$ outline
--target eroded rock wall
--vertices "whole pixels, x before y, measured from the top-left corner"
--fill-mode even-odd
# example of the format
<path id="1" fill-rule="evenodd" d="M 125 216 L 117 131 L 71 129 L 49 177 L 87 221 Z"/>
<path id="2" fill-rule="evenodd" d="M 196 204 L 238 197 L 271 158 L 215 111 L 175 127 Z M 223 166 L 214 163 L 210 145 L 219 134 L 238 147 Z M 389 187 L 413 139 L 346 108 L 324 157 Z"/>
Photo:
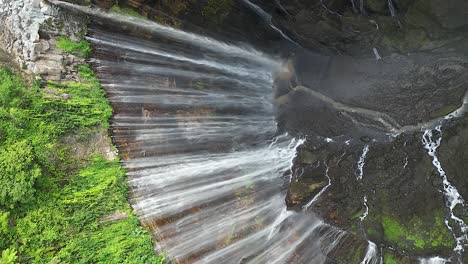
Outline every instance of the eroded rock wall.
<path id="1" fill-rule="evenodd" d="M 0 47 L 12 55 L 21 68 L 31 75 L 40 76 L 47 80 L 54 80 L 75 79 L 74 66 L 78 63 L 82 63 L 84 60 L 65 53 L 56 47 L 59 35 L 75 40 L 81 39 L 84 35 L 86 31 L 86 17 L 76 15 L 56 8 L 50 5 L 47 1 L 37 0 L 0 0 Z"/>

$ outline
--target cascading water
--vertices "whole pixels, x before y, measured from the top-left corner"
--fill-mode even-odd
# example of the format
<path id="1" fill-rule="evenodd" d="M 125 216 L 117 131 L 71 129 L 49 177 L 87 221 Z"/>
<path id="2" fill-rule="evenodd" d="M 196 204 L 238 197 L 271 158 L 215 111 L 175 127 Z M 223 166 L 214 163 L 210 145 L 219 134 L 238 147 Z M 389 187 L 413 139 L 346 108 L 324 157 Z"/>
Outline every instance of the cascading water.
<path id="1" fill-rule="evenodd" d="M 328 181 L 327 185 L 322 188 L 307 204 L 303 206 L 303 209 L 307 210 L 310 206 L 320 198 L 323 193 L 330 187 L 332 183 L 331 184 L 331 179 L 328 173 L 329 173 L 329 168 L 327 164 L 325 162 L 326 172 L 325 170 L 325 175 L 328 180 Z"/>
<path id="2" fill-rule="evenodd" d="M 357 180 L 362 180 L 364 172 L 364 168 L 365 162 L 366 157 L 369 150 L 369 145 L 365 145 L 363 149 L 362 153 L 358 161 L 357 165 L 357 169 L 356 173 L 357 177 Z"/>
<path id="3" fill-rule="evenodd" d="M 457 206 L 463 206 L 465 201 L 455 186 L 451 184 L 437 156 L 437 150 L 441 143 L 442 139 L 442 133 L 441 126 L 437 126 L 434 131 L 440 136 L 434 140 L 433 130 L 427 129 L 424 133 L 422 139 L 423 146 L 427 150 L 428 154 L 432 159 L 432 163 L 437 170 L 443 182 L 443 189 L 441 190 L 445 197 L 446 205 L 449 210 L 449 217 L 444 220 L 447 227 L 452 233 L 456 242 L 456 246 L 453 251 L 460 257 L 464 249 L 464 245 L 468 243 L 468 225 L 459 217 L 455 215 L 454 210 Z"/>
<path id="4" fill-rule="evenodd" d="M 420 264 L 444 264 L 449 262 L 448 260 L 438 257 L 432 257 L 434 258 L 424 259 L 420 259 Z"/>
<path id="5" fill-rule="evenodd" d="M 370 241 L 368 241 L 368 245 L 366 254 L 364 258 L 360 264 L 377 264 L 380 260 L 378 256 L 378 252 L 377 245 L 374 243 Z"/>
<path id="6" fill-rule="evenodd" d="M 380 254 L 380 259 L 378 249 L 376 244 L 371 241 L 368 241 L 368 245 L 367 249 L 366 254 L 360 264 L 375 264 L 379 263 L 382 254 Z M 363 149 L 362 153 L 357 163 L 357 169 L 356 173 L 358 182 L 363 180 L 365 161 L 367 155 L 369 150 L 369 146 L 370 145 L 366 144 Z M 368 217 L 369 213 L 368 198 L 366 194 L 363 198 L 363 203 L 365 210 L 359 218 L 362 227 L 363 221 Z"/>
<path id="7" fill-rule="evenodd" d="M 402 28 L 402 25 L 397 15 L 397 13 L 393 0 L 388 0 L 387 3 L 390 14 L 397 22 L 400 28 Z"/>
<path id="8" fill-rule="evenodd" d="M 365 207 L 365 211 L 359 218 L 361 222 L 365 220 L 369 214 L 369 210 L 368 203 L 367 205 L 368 200 L 367 196 L 364 196 L 363 203 Z"/>
<path id="9" fill-rule="evenodd" d="M 113 137 L 127 166 L 133 205 L 144 224 L 152 229 L 158 241 L 157 249 L 180 263 L 324 263 L 327 256 L 347 233 L 325 224 L 311 213 L 286 211 L 284 199 L 289 176 L 287 172 L 292 164 L 296 147 L 303 142 L 286 136 L 275 136 L 276 130 L 272 100 L 272 74 L 280 68 L 281 62 L 250 48 L 239 48 L 205 37 L 118 14 L 113 14 L 56 1 L 60 5 L 93 15 L 88 38 L 95 48 L 94 65 L 116 113 L 112 120 Z M 128 27 L 142 29 L 135 32 L 146 37 L 137 37 L 124 30 Z"/>
<path id="10" fill-rule="evenodd" d="M 354 0 L 350 0 L 352 7 L 354 12 L 357 13 L 358 11 L 356 7 L 355 1 Z"/>
<path id="11" fill-rule="evenodd" d="M 364 0 L 360 0 L 359 9 L 361 13 L 362 14 L 366 14 L 366 12 L 364 6 Z"/>
<path id="12" fill-rule="evenodd" d="M 262 9 L 262 8 L 248 0 L 241 0 L 251 9 L 269 26 L 283 37 L 283 38 L 296 45 L 299 46 L 299 44 L 286 35 L 283 31 L 274 25 L 272 19 L 272 15 L 269 14 Z"/>

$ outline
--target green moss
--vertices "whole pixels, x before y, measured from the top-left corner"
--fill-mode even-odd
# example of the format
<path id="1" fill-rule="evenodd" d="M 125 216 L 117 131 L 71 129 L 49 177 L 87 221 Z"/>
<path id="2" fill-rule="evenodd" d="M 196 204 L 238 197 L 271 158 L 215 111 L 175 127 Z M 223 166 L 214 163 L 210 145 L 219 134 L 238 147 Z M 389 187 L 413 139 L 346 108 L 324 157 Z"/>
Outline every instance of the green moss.
<path id="1" fill-rule="evenodd" d="M 446 227 L 441 213 L 436 213 L 431 222 L 422 221 L 419 217 L 414 217 L 407 223 L 403 223 L 389 215 L 384 215 L 382 218 L 382 226 L 384 230 L 385 239 L 392 244 L 397 245 L 400 249 L 421 251 L 433 248 L 451 248 L 455 245 L 452 237 Z"/>
<path id="2" fill-rule="evenodd" d="M 398 264 L 397 260 L 395 259 L 393 255 L 389 254 L 385 254 L 384 259 L 384 263 L 387 264 Z"/>
<path id="3" fill-rule="evenodd" d="M 125 7 L 121 7 L 117 4 L 115 4 L 110 10 L 114 12 L 115 12 L 128 15 L 133 17 L 142 18 L 147 18 L 141 15 L 136 11 L 130 8 Z"/>
<path id="4" fill-rule="evenodd" d="M 57 44 L 57 48 L 58 48 L 64 51 L 75 55 L 80 57 L 85 58 L 89 56 L 91 52 L 91 46 L 88 41 L 82 40 L 79 42 L 75 42 L 67 38 L 63 37 L 59 37 Z"/>

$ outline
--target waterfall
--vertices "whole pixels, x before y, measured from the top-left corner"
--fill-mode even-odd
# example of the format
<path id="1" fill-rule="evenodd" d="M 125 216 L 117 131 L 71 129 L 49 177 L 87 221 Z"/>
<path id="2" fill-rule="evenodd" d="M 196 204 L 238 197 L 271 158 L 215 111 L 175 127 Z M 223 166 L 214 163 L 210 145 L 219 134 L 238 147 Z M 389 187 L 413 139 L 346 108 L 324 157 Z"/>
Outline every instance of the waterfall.
<path id="1" fill-rule="evenodd" d="M 89 27 L 89 39 L 95 50 L 92 62 L 114 108 L 114 115 L 111 121 L 114 142 L 118 147 L 128 174 L 132 205 L 144 225 L 151 229 L 157 241 L 156 251 L 163 253 L 180 263 L 325 263 L 328 255 L 340 242 L 346 233 L 324 223 L 310 212 L 287 211 L 285 203 L 286 189 L 296 149 L 304 141 L 284 135 L 277 135 L 272 95 L 273 75 L 281 68 L 281 61 L 247 46 L 234 46 L 203 36 L 161 25 L 150 21 L 53 0 L 54 4 L 90 15 L 93 21 Z"/>
<path id="2" fill-rule="evenodd" d="M 432 257 L 434 258 L 424 259 L 420 259 L 420 264 L 444 264 L 450 261 L 447 260 L 439 257 Z"/>
<path id="3" fill-rule="evenodd" d="M 377 245 L 374 243 L 370 241 L 368 241 L 368 245 L 365 257 L 364 258 L 361 262 L 360 264 L 377 264 L 380 260 L 380 258 L 378 256 L 378 252 Z"/>
<path id="4" fill-rule="evenodd" d="M 437 156 L 437 150 L 441 143 L 442 139 L 442 133 L 441 126 L 437 126 L 435 130 L 440 136 L 434 140 L 433 136 L 433 131 L 429 129 L 424 132 L 422 139 L 423 146 L 427 150 L 428 154 L 432 159 L 432 163 L 437 170 L 443 182 L 443 190 L 441 190 L 445 198 L 447 207 L 448 207 L 450 213 L 449 217 L 445 221 L 446 226 L 452 233 L 457 244 L 453 251 L 460 256 L 464 249 L 463 246 L 468 240 L 468 227 L 461 218 L 455 215 L 454 210 L 457 205 L 464 206 L 464 199 L 453 184 L 449 181 L 445 172 Z M 457 227 L 461 230 L 461 236 L 458 236 L 454 229 Z M 450 218 L 456 226 L 450 224 Z"/>
<path id="5" fill-rule="evenodd" d="M 364 0 L 360 0 L 360 4 L 359 9 L 362 15 L 365 15 L 366 13 L 364 6 Z"/>
<path id="6" fill-rule="evenodd" d="M 356 173 L 357 177 L 357 180 L 362 180 L 364 172 L 363 169 L 364 169 L 365 161 L 367 154 L 369 150 L 369 146 L 370 145 L 366 144 L 363 149 L 362 153 L 358 161 L 357 165 L 357 169 Z"/>
<path id="7" fill-rule="evenodd" d="M 397 15 L 397 12 L 395 6 L 393 2 L 393 0 L 388 0 L 387 2 L 389 11 L 391 15 L 397 22 L 399 27 L 402 28 L 403 28 L 403 27 Z"/>
<path id="8" fill-rule="evenodd" d="M 354 0 L 350 0 L 351 2 L 352 7 L 354 12 L 357 13 L 358 13 L 358 11 Z"/>
<path id="9" fill-rule="evenodd" d="M 374 47 L 373 50 L 374 55 L 377 61 L 378 60 L 382 60 L 382 58 L 379 53 L 376 47 Z M 378 28 L 378 25 L 377 26 Z"/>
<path id="10" fill-rule="evenodd" d="M 388 0 L 387 3 L 388 1 L 387 5 L 388 4 L 389 11 L 392 17 L 396 17 L 397 15 L 395 7 L 392 0 Z"/>
<path id="11" fill-rule="evenodd" d="M 330 10 L 326 4 L 325 5 L 324 0 L 320 0 L 320 2 L 322 6 L 325 10 L 331 14 L 335 15 L 339 17 L 342 17 L 342 15 L 334 11 Z"/>
<path id="12" fill-rule="evenodd" d="M 243 0 L 241 1 L 245 4 L 257 14 L 265 23 L 282 36 L 282 37 L 295 45 L 300 46 L 300 45 L 289 37 L 280 29 L 274 25 L 272 19 L 272 15 L 269 14 L 260 7 L 256 5 L 248 0 Z M 287 13 L 286 10 L 282 9 Z M 278 5 L 282 8 L 280 4 Z"/>
<path id="13" fill-rule="evenodd" d="M 362 223 L 365 219 L 366 219 L 369 214 L 369 210 L 368 203 L 367 205 L 368 200 L 367 196 L 364 196 L 363 200 L 363 204 L 364 204 L 366 210 L 365 211 L 359 218 Z"/>

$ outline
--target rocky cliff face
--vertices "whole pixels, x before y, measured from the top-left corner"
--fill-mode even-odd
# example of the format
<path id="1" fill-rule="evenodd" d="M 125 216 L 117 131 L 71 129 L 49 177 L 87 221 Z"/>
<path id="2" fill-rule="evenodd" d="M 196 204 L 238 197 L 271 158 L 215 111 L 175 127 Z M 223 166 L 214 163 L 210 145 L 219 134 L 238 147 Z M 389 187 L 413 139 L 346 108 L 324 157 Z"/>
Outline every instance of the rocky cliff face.
<path id="1" fill-rule="evenodd" d="M 86 18 L 82 16 L 78 16 L 68 12 L 60 11 L 49 4 L 45 1 L 39 0 L 26 0 L 22 1 L 8 0 L 0 0 L 0 43 L 0 47 L 9 53 L 14 57 L 21 68 L 33 75 L 41 75 L 44 79 L 53 80 L 74 79 L 77 75 L 73 72 L 74 65 L 84 62 L 75 56 L 66 54 L 62 51 L 56 48 L 58 36 L 64 36 L 74 40 L 82 39 L 86 31 Z"/>
<path id="2" fill-rule="evenodd" d="M 467 196 L 466 188 L 468 181 L 463 173 L 466 161 L 466 132 L 467 119 L 462 117 L 465 110 L 468 75 L 468 54 L 466 47 L 468 36 L 468 7 L 465 1 L 382 1 L 378 0 L 358 1 L 324 1 L 279 1 L 277 8 L 281 7 L 286 12 L 274 12 L 274 22 L 300 46 L 291 58 L 287 78 L 278 75 L 276 84 L 279 125 L 284 129 L 308 138 L 295 163 L 296 178 L 291 183 L 286 201 L 291 209 L 310 208 L 320 213 L 328 222 L 350 231 L 353 248 L 336 250 L 331 263 L 348 263 L 357 253 L 360 260 L 364 257 L 367 246 L 366 240 L 375 242 L 386 263 L 418 263 L 420 258 L 438 255 L 457 263 L 468 263 L 467 255 L 461 249 L 468 245 L 466 229 L 467 207 L 457 200 Z"/>

